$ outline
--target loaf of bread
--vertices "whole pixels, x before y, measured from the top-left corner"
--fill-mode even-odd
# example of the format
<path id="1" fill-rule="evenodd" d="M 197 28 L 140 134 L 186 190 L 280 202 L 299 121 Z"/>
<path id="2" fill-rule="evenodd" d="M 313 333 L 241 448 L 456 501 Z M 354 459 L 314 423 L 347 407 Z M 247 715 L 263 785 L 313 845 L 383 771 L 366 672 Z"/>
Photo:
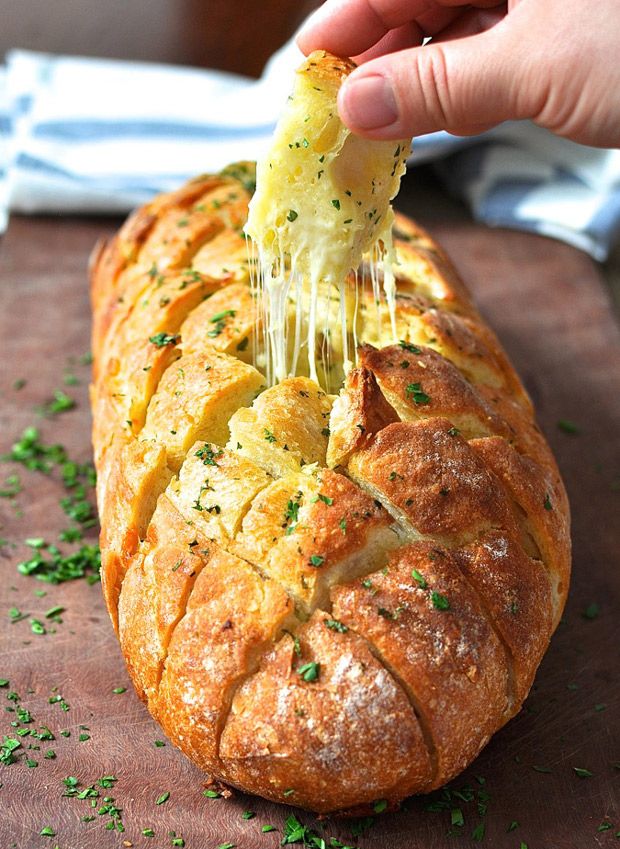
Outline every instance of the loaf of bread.
<path id="1" fill-rule="evenodd" d="M 207 773 L 244 790 L 320 812 L 341 811 L 384 800 L 391 804 L 442 785 L 468 765 L 495 732 L 520 709 L 563 609 L 570 573 L 569 509 L 557 466 L 534 420 L 531 402 L 492 332 L 485 326 L 446 255 L 421 228 L 396 215 L 396 340 L 384 298 L 372 284 L 355 288 L 361 319 L 356 363 L 330 395 L 303 371 L 267 387 L 260 352 L 262 313 L 255 297 L 243 229 L 253 188 L 252 167 L 243 163 L 159 197 L 132 215 L 115 238 L 95 251 L 92 268 L 94 378 L 92 394 L 104 595 L 135 687 L 170 739 Z"/>

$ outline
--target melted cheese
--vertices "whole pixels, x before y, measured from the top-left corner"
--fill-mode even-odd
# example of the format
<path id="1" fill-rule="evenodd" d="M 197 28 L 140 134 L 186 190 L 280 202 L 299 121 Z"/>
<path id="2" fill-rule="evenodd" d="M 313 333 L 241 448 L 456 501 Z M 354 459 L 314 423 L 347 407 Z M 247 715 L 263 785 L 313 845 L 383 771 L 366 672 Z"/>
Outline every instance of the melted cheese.
<path id="1" fill-rule="evenodd" d="M 257 165 L 257 188 L 250 206 L 245 232 L 253 242 L 257 270 L 254 283 L 264 311 L 263 365 L 269 384 L 295 374 L 306 373 L 330 392 L 350 365 L 357 343 L 358 268 L 364 255 L 368 258 L 375 299 L 379 301 L 379 277 L 382 281 L 394 328 L 394 256 L 391 234 L 393 215 L 390 202 L 397 192 L 409 150 L 409 142 L 383 142 L 366 140 L 351 133 L 338 116 L 336 101 L 339 85 L 355 65 L 319 50 L 309 56 L 297 71 L 294 89 L 276 129 L 272 146 L 265 159 Z"/>

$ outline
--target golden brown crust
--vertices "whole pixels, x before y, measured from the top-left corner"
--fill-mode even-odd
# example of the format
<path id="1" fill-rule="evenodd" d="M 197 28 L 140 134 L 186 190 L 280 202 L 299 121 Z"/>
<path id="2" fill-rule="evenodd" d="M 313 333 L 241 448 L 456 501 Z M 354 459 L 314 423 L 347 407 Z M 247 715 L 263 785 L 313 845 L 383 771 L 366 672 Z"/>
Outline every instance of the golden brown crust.
<path id="1" fill-rule="evenodd" d="M 309 76 L 315 82 L 319 82 L 337 91 L 345 77 L 349 75 L 356 65 L 351 59 L 335 56 L 323 50 L 315 50 L 305 60 L 296 73 Z"/>
<path id="2" fill-rule="evenodd" d="M 394 409 L 387 401 L 379 388 L 376 377 L 371 370 L 361 367 L 350 370 L 345 380 L 345 384 L 332 409 L 330 420 L 330 435 L 326 457 L 327 465 L 331 467 L 345 464 L 353 452 L 367 446 L 372 437 L 389 424 L 399 420 L 398 415 Z"/>
<path id="3" fill-rule="evenodd" d="M 447 540 L 471 538 L 491 527 L 498 527 L 513 531 L 516 525 L 509 501 L 501 484 L 449 421 L 443 418 L 430 418 L 416 422 L 401 422 L 389 425 L 378 434 L 368 449 L 359 452 L 349 461 L 348 470 L 352 478 L 390 508 L 407 529 L 412 538 L 421 535 Z"/>
<path id="4" fill-rule="evenodd" d="M 286 593 L 274 582 L 264 580 L 250 565 L 229 554 L 211 546 L 206 562 L 193 587 L 184 613 L 170 639 L 159 690 L 152 706 L 153 711 L 172 740 L 190 754 L 200 766 L 228 778 L 219 761 L 219 740 L 236 687 L 256 670 L 264 653 L 270 649 L 291 616 L 292 605 Z"/>
<path id="5" fill-rule="evenodd" d="M 335 588 L 332 593 L 335 617 L 363 636 L 374 646 L 389 669 L 394 671 L 407 690 L 419 716 L 431 749 L 434 770 L 428 787 L 440 786 L 460 771 L 477 753 L 506 718 L 510 707 L 507 656 L 482 609 L 478 596 L 464 579 L 450 552 L 431 542 L 424 541 L 397 550 L 385 569 L 367 579 Z"/>
<path id="6" fill-rule="evenodd" d="M 569 514 L 566 496 L 553 457 L 533 418 L 531 403 L 491 330 L 485 327 L 451 264 L 426 232 L 399 215 L 396 222 L 397 278 L 396 325 L 401 344 L 386 343 L 387 307 L 361 293 L 367 341 L 336 400 L 301 375 L 267 389 L 254 361 L 260 314 L 251 290 L 243 236 L 251 173 L 245 166 L 201 178 L 137 211 L 109 244 L 97 247 L 92 264 L 94 384 L 91 390 L 105 597 L 136 687 L 173 741 L 211 774 L 266 797 L 326 812 L 384 799 L 394 805 L 406 795 L 441 785 L 469 763 L 493 733 L 521 707 L 566 600 L 570 567 Z M 325 84 L 337 86 L 350 67 L 321 54 L 307 73 L 324 75 Z"/>
<path id="7" fill-rule="evenodd" d="M 328 810 L 393 796 L 396 786 L 399 793 L 429 785 L 430 758 L 415 714 L 404 691 L 371 652 L 367 643 L 351 631 L 341 633 L 325 624 L 333 619 L 318 608 L 309 622 L 297 629 L 297 642 L 287 636 L 264 658 L 260 670 L 237 691 L 222 738 L 220 753 L 233 782 L 262 795 L 306 807 Z"/>

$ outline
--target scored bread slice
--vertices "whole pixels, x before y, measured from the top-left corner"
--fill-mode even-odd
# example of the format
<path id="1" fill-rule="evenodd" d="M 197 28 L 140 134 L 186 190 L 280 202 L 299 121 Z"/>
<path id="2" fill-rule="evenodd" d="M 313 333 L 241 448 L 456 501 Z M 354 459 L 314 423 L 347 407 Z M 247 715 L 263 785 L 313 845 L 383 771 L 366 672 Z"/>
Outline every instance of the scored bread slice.
<path id="1" fill-rule="evenodd" d="M 245 162 L 154 200 L 133 216 L 109 246 L 98 248 L 93 263 L 95 382 L 92 390 L 104 592 L 135 687 L 172 741 L 212 777 L 276 800 L 326 812 L 365 804 L 369 813 L 451 780 L 523 703 L 566 599 L 570 566 L 569 508 L 555 462 L 534 419 L 532 405 L 493 333 L 485 326 L 446 255 L 418 226 L 398 215 L 394 231 L 396 292 L 390 292 L 389 234 L 380 238 L 354 274 L 352 254 L 387 221 L 344 211 L 355 195 L 333 191 L 349 162 L 353 181 L 372 194 L 372 168 L 380 169 L 383 204 L 392 191 L 395 148 L 382 155 L 341 128 L 334 110 L 337 86 L 351 65 L 321 52 L 303 65 L 290 109 L 297 115 L 300 144 L 284 148 L 272 181 L 256 198 L 276 197 L 268 215 L 284 210 L 287 234 L 302 233 L 304 220 L 292 204 L 328 202 L 326 224 L 346 275 L 339 281 L 316 280 L 314 308 L 311 285 L 297 274 L 285 298 L 274 302 L 288 334 L 285 362 L 296 373 L 275 382 L 272 358 L 279 332 L 241 255 L 242 230 L 252 189 L 252 170 Z M 311 309 L 330 308 L 328 324 L 314 316 L 316 350 L 310 351 Z M 269 271 L 276 285 L 292 261 L 284 254 Z M 321 156 L 328 165 L 321 177 L 303 169 Z M 356 347 L 358 363 L 345 374 L 343 363 Z M 309 228 L 323 226 L 315 214 Z"/>

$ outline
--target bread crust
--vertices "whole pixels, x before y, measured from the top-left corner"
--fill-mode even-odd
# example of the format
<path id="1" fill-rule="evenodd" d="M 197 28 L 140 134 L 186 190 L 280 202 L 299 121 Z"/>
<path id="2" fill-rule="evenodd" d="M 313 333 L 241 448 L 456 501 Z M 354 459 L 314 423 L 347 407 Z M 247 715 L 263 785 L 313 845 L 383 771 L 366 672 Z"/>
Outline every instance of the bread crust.
<path id="1" fill-rule="evenodd" d="M 210 774 L 251 792 L 325 813 L 385 800 L 390 804 L 445 783 L 471 762 L 493 733 L 520 709 L 565 603 L 570 571 L 569 508 L 553 456 L 534 422 L 531 403 L 493 333 L 483 324 L 455 270 L 437 245 L 415 224 L 397 216 L 398 289 L 396 320 L 401 343 L 378 347 L 371 331 L 337 399 L 328 396 L 304 376 L 292 377 L 267 390 L 253 361 L 254 329 L 260 319 L 240 249 L 251 174 L 245 165 L 231 173 L 199 179 L 136 212 L 109 245 L 98 248 L 92 266 L 95 368 L 92 396 L 105 598 L 136 688 L 173 742 Z"/>

